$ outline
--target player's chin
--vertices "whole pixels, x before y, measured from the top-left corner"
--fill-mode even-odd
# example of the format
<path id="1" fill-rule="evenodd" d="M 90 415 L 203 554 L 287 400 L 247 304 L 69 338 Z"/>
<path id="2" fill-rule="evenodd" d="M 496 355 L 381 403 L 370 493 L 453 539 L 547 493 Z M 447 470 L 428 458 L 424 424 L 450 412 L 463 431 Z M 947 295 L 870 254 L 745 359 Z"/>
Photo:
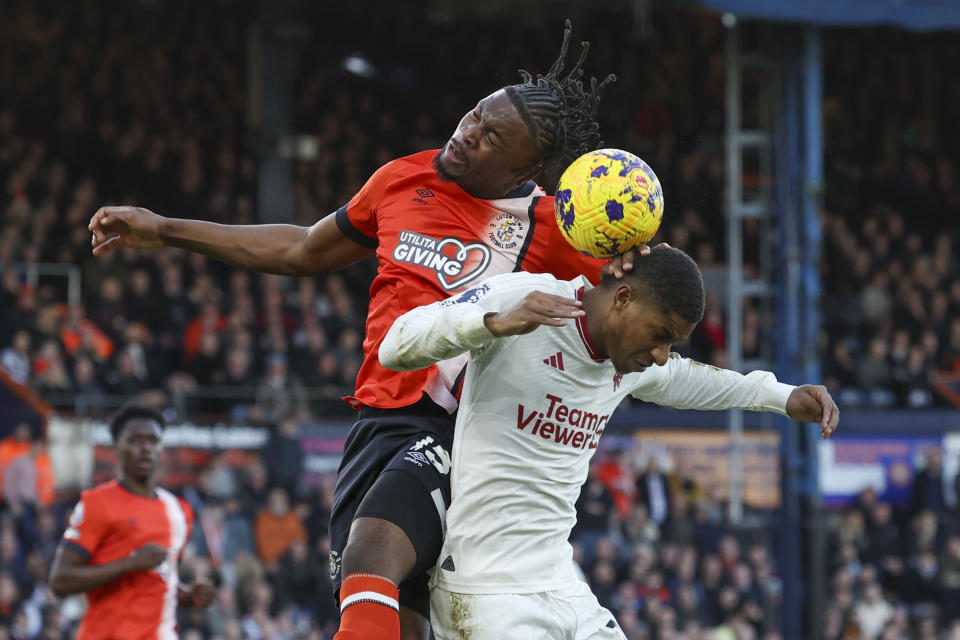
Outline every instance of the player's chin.
<path id="1" fill-rule="evenodd" d="M 451 159 L 451 155 L 455 158 L 450 150 L 449 144 L 444 150 L 439 153 L 435 159 L 434 166 L 440 178 L 447 181 L 454 181 L 469 173 L 470 167 L 470 163 L 466 161 L 456 161 Z"/>

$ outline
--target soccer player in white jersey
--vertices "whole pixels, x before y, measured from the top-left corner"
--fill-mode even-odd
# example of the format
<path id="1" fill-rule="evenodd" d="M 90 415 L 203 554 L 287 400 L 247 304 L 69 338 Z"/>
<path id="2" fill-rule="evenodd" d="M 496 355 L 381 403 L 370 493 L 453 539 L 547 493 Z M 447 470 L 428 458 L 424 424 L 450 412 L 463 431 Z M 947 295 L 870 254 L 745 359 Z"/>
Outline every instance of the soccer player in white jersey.
<path id="1" fill-rule="evenodd" d="M 421 368 L 469 351 L 452 454 L 452 505 L 447 513 L 445 542 L 432 581 L 432 624 L 438 640 L 467 637 L 477 640 L 593 639 L 624 638 L 611 613 L 604 609 L 576 573 L 568 538 L 576 519 L 575 504 L 594 450 L 612 412 L 626 395 L 672 407 L 711 410 L 735 408 L 776 412 L 804 422 L 820 422 L 822 435 L 827 438 L 836 427 L 840 413 L 824 386 L 792 386 L 778 382 L 772 373 L 756 371 L 745 376 L 670 354 L 671 344 L 685 340 L 703 315 L 703 285 L 698 266 L 683 251 L 662 245 L 638 260 L 621 281 L 609 276 L 594 289 L 584 277 L 562 282 L 552 276 L 517 273 L 494 276 L 469 292 L 407 312 L 394 323 L 380 349 L 381 364 L 396 371 Z"/>

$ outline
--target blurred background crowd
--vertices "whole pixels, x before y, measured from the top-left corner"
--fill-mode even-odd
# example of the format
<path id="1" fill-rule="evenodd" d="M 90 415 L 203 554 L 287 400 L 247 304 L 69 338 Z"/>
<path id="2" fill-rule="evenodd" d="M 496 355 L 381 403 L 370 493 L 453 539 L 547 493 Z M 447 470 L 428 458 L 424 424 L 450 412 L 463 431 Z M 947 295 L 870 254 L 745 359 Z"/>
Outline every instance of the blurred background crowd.
<path id="1" fill-rule="evenodd" d="M 8 265 L 0 285 L 0 363 L 11 376 L 34 387 L 56 404 L 75 404 L 95 411 L 108 395 L 120 396 L 149 389 L 181 395 L 218 387 L 185 407 L 191 411 L 232 412 L 239 420 L 261 419 L 281 408 L 305 417 L 341 410 L 336 397 L 350 388 L 357 370 L 372 259 L 339 274 L 295 280 L 241 273 L 179 249 L 147 253 L 122 251 L 94 260 L 85 223 L 103 203 L 135 203 L 165 214 L 239 224 L 256 224 L 256 147 L 244 132 L 244 32 L 249 17 L 235 5 L 206 4 L 173 14 L 130 4 L 117 11 L 105 4 L 54 3 L 56 10 L 42 13 L 31 3 L 8 9 L 0 29 L 0 171 L 4 225 L 0 235 L 0 264 Z M 950 40 L 886 30 L 828 34 L 828 57 L 845 61 L 826 69 L 827 190 L 824 217 L 824 373 L 829 386 L 845 404 L 927 406 L 945 403 L 929 377 L 934 371 L 960 371 L 960 289 L 955 238 L 932 224 L 960 206 L 956 135 L 949 125 L 958 88 L 927 79 L 951 74 Z M 462 114 L 486 93 L 516 78 L 515 68 L 542 70 L 551 62 L 559 32 L 553 25 L 522 29 L 523 38 L 505 38 L 503 25 L 477 26 L 471 40 L 480 50 L 465 58 L 430 55 L 463 40 L 463 26 L 422 25 L 416 38 L 403 28 L 393 29 L 397 50 L 370 55 L 380 74 L 375 81 L 347 72 L 340 61 L 354 50 L 380 51 L 370 43 L 380 34 L 343 30 L 305 45 L 299 70 L 296 115 L 298 130 L 317 136 L 317 156 L 295 164 L 295 222 L 309 225 L 348 201 L 377 167 L 398 156 L 443 144 Z M 649 40 L 632 42 L 629 31 L 595 38 L 587 68 L 598 76 L 614 70 L 620 77 L 601 103 L 606 144 L 635 150 L 658 170 L 670 208 L 658 238 L 689 251 L 705 269 L 723 265 L 723 61 L 719 20 L 658 13 Z M 709 363 L 726 363 L 724 311 L 715 297 L 686 352 Z M 68 306 L 65 277 L 25 278 L 30 264 L 76 265 L 82 282 L 80 305 Z M 744 341 L 747 358 L 762 345 L 764 320 L 758 309 L 747 309 Z M 747 259 L 756 236 L 759 227 L 747 226 Z M 882 41 L 884 54 L 864 56 Z M 596 24 L 580 25 L 589 39 Z"/>
<path id="2" fill-rule="evenodd" d="M 182 250 L 118 251 L 94 260 L 86 222 L 105 203 L 139 204 L 166 215 L 237 224 L 257 224 L 257 144 L 246 124 L 245 41 L 253 10 L 242 2 L 191 3 L 171 13 L 151 3 L 5 2 L 0 40 L 0 369 L 61 411 L 100 416 L 133 395 L 176 406 L 181 415 L 272 426 L 272 444 L 259 461 L 239 471 L 215 461 L 186 496 L 199 514 L 184 574 L 217 584 L 219 597 L 209 612 L 182 611 L 181 630 L 185 638 L 330 638 L 335 618 L 325 569 L 332 477 L 306 489 L 292 481 L 296 423 L 352 413 L 338 398 L 350 391 L 359 365 L 372 260 L 326 277 L 292 279 L 244 273 Z M 826 31 L 825 122 L 826 158 L 823 369 L 825 382 L 842 406 L 923 407 L 946 405 L 936 373 L 960 374 L 960 283 L 956 232 L 937 224 L 960 211 L 960 130 L 952 124 L 960 98 L 960 84 L 936 80 L 958 76 L 955 38 L 884 30 Z M 516 68 L 544 72 L 558 49 L 559 25 L 437 24 L 410 10 L 358 28 L 329 28 L 302 48 L 297 69 L 296 124 L 319 141 L 317 153 L 294 166 L 295 223 L 308 225 L 345 203 L 377 167 L 397 156 L 443 145 L 463 113 L 485 94 L 516 79 Z M 577 552 L 585 575 L 632 639 L 777 638 L 781 577 L 773 563 L 769 536 L 730 532 L 723 502 L 678 469 L 635 460 L 626 452 L 597 461 L 578 505 Z M 668 212 L 658 239 L 687 250 L 705 269 L 724 266 L 722 26 L 716 16 L 655 12 L 647 39 L 634 39 L 630 25 L 586 17 L 575 35 L 593 41 L 587 72 L 619 74 L 600 106 L 606 144 L 633 150 L 652 164 L 664 186 Z M 894 508 L 865 492 L 856 506 L 834 515 L 828 638 L 932 638 L 939 627 L 960 638 L 953 620 L 960 608 L 960 536 L 933 479 L 920 475 L 911 505 Z M 0 638 L 63 638 L 82 610 L 78 599 L 55 600 L 44 578 L 73 496 L 54 496 L 46 487 L 43 448 L 16 434 L 7 441 L 3 509 L 0 518 Z M 712 296 L 704 320 L 682 352 L 715 365 L 726 363 L 724 309 Z M 764 342 L 762 309 L 747 308 L 743 340 L 748 356 Z M 80 277 L 78 304 L 69 304 L 68 280 L 50 266 L 72 267 Z M 341 62 L 361 50 L 376 77 L 348 72 Z M 31 450 L 32 471 L 8 463 Z M 758 232 L 747 222 L 747 260 Z M 939 463 L 931 453 L 927 476 L 939 474 Z"/>
<path id="3" fill-rule="evenodd" d="M 682 461 L 630 447 L 617 447 L 597 455 L 577 504 L 578 521 L 571 537 L 578 565 L 601 603 L 615 613 L 629 640 L 777 640 L 783 637 L 777 629 L 785 606 L 781 593 L 784 579 L 774 560 L 774 538 L 765 527 L 731 527 L 726 520 L 726 502 L 718 487 L 700 484 Z M 327 473 L 310 486 L 302 483 L 303 457 L 293 420 L 286 420 L 255 460 L 239 468 L 227 463 L 226 453 L 215 453 L 193 484 L 181 492 L 196 512 L 195 527 L 181 566 L 184 580 L 203 580 L 216 586 L 217 600 L 208 610 L 180 609 L 181 636 L 186 640 L 330 639 L 338 623 L 327 572 L 328 526 L 335 476 Z M 870 640 L 960 640 L 960 510 L 947 507 L 940 449 L 925 451 L 924 462 L 902 504 L 881 500 L 873 488 L 863 491 L 853 505 L 833 511 L 827 520 L 829 584 L 822 637 L 831 640 L 854 638 Z M 22 464 L 10 465 L 2 488 L 5 508 L 0 517 L 0 638 L 59 640 L 72 636 L 84 608 L 82 595 L 58 600 L 47 585 L 47 572 L 73 501 L 48 491 L 50 470 L 41 463 L 32 471 Z M 0 443 L 0 463 L 18 446 L 31 446 L 28 429 Z M 960 490 L 960 474 L 948 479 Z"/>
<path id="4" fill-rule="evenodd" d="M 699 484 L 680 462 L 620 451 L 594 462 L 578 503 L 578 522 L 572 537 L 584 573 L 601 602 L 615 613 L 629 638 L 698 639 L 781 638 L 778 623 L 785 607 L 798 605 L 781 599 L 783 577 L 772 559 L 772 539 L 767 528 L 732 530 L 724 524 L 724 501 L 715 494 L 717 488 Z M 829 583 L 822 635 L 823 639 L 948 640 L 960 639 L 960 510 L 949 509 L 944 496 L 940 449 L 930 449 L 903 505 L 882 501 L 872 487 L 862 492 L 854 505 L 832 512 L 827 520 Z"/>

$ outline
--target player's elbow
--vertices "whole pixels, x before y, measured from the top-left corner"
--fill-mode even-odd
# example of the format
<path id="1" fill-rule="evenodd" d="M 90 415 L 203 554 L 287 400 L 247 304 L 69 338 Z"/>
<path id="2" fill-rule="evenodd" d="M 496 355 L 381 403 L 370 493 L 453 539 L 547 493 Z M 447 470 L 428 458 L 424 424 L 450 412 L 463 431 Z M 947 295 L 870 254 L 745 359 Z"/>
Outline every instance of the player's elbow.
<path id="1" fill-rule="evenodd" d="M 58 597 L 64 597 L 70 595 L 76 591 L 75 589 L 71 589 L 68 578 L 55 568 L 51 572 L 49 579 L 49 585 L 53 593 Z"/>
<path id="2" fill-rule="evenodd" d="M 400 331 L 398 326 L 394 325 L 388 333 L 378 350 L 378 358 L 382 366 L 390 370 L 397 371 L 409 371 L 417 369 L 422 367 L 414 365 L 410 362 L 410 356 L 403 347 L 400 337 Z"/>
<path id="3" fill-rule="evenodd" d="M 390 370 L 397 371 L 405 371 L 410 369 L 403 366 L 403 359 L 398 349 L 387 348 L 386 343 L 382 344 L 378 354 L 379 360 L 382 366 Z"/>

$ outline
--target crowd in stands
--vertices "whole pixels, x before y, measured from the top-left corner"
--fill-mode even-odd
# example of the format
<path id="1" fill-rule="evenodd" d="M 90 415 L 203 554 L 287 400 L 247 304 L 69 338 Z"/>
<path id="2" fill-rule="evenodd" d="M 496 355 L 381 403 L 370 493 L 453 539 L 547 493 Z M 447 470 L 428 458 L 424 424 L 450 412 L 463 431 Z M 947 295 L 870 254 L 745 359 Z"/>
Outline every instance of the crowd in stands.
<path id="1" fill-rule="evenodd" d="M 165 214 L 239 224 L 256 223 L 257 148 L 245 127 L 244 32 L 253 16 L 244 2 L 212 3 L 178 15 L 134 3 L 117 12 L 103 3 L 70 4 L 52 0 L 51 11 L 41 13 L 30 3 L 13 3 L 0 27 L 0 178 L 4 226 L 0 234 L 0 264 L 70 263 L 82 274 L 82 304 L 68 307 L 64 277 L 43 275 L 32 281 L 23 267 L 3 269 L 0 291 L 0 367 L 56 404 L 95 413 L 112 399 L 147 390 L 196 396 L 184 410 L 231 414 L 239 420 L 267 419 L 280 406 L 305 418 L 346 410 L 336 399 L 351 387 L 360 359 L 366 295 L 362 293 L 376 266 L 371 260 L 336 275 L 296 281 L 246 274 L 182 251 L 118 252 L 96 260 L 89 252 L 88 218 L 103 203 L 137 203 Z M 950 42 L 887 30 L 826 39 L 830 58 L 845 62 L 826 67 L 827 184 L 824 235 L 825 378 L 843 403 L 909 406 L 942 404 L 928 374 L 960 367 L 960 284 L 950 212 L 960 206 L 955 145 L 948 144 L 955 89 L 930 79 L 949 76 L 952 57 L 936 54 Z M 419 29 L 393 28 L 394 45 L 385 47 L 379 30 L 338 29 L 302 44 L 295 107 L 296 130 L 317 137 L 318 154 L 293 165 L 296 223 L 310 224 L 348 201 L 374 169 L 396 156 L 442 145 L 461 116 L 480 96 L 515 78 L 518 66 L 541 71 L 552 61 L 559 35 L 556 25 L 426 24 Z M 651 162 L 664 184 L 670 209 L 659 238 L 689 251 L 705 269 L 724 263 L 722 29 L 715 18 L 656 13 L 649 40 L 634 41 L 626 28 L 614 39 L 586 19 L 577 34 L 594 41 L 587 69 L 598 76 L 614 70 L 620 77 L 603 98 L 601 114 L 607 144 L 631 149 Z M 724 316 L 721 301 L 710 297 L 706 316 L 684 352 L 717 365 L 726 363 Z M 768 336 L 759 310 L 747 308 L 743 341 L 747 357 L 757 356 Z M 864 119 L 857 108 L 890 72 L 898 91 Z M 477 29 L 491 37 L 469 36 L 480 52 L 462 59 L 434 55 Z M 345 70 L 340 60 L 357 50 L 366 55 L 377 76 L 364 79 Z M 882 38 L 895 65 L 849 45 L 850 39 Z M 926 61 L 921 75 L 901 60 L 910 55 Z M 758 230 L 748 224 L 747 247 Z"/>
<path id="2" fill-rule="evenodd" d="M 958 91 L 935 80 L 957 72 L 957 61 L 945 53 L 953 47 L 945 33 L 928 39 L 892 29 L 842 31 L 826 42 L 825 107 L 826 212 L 824 216 L 823 281 L 825 286 L 824 325 L 828 339 L 824 347 L 824 380 L 842 403 L 881 406 L 926 407 L 944 403 L 930 372 L 960 373 L 960 226 L 956 221 L 960 206 L 960 135 L 947 123 L 960 102 Z M 882 55 L 866 54 L 882 41 Z M 874 101 L 867 97 L 882 91 L 885 99 Z M 917 67 L 904 64 L 908 58 L 923 62 Z"/>
<path id="3" fill-rule="evenodd" d="M 615 613 L 629 639 L 669 639 L 673 640 L 781 638 L 778 625 L 785 606 L 798 606 L 781 600 L 782 579 L 773 560 L 771 539 L 753 532 L 735 531 L 725 524 L 724 501 L 684 471 L 682 464 L 662 471 L 656 456 L 614 454 L 596 459 L 578 502 L 578 522 L 572 537 L 586 578 L 601 602 Z M 830 512 L 827 519 L 827 573 L 830 584 L 824 586 L 823 637 L 828 640 L 955 640 L 960 637 L 960 509 L 948 506 L 941 467 L 941 449 L 926 450 L 923 466 L 917 471 L 909 498 L 901 504 L 881 500 L 875 488 L 865 488 L 852 505 Z M 951 483 L 960 491 L 960 474 Z"/>
<path id="4" fill-rule="evenodd" d="M 180 637 L 186 640 L 330 640 L 339 622 L 327 571 L 329 514 L 333 499 L 333 475 L 320 476 L 316 485 L 307 486 L 301 481 L 305 458 L 297 436 L 297 421 L 283 420 L 257 458 L 242 467 L 230 465 L 226 454 L 215 454 L 199 472 L 195 483 L 173 488 L 192 506 L 195 516 L 194 527 L 181 563 L 181 577 L 187 581 L 202 581 L 215 586 L 216 600 L 207 610 L 182 608 L 179 612 Z M 42 465 L 43 447 L 26 424 L 0 443 L 2 501 L 0 505 L 0 640 L 62 640 L 73 637 L 86 605 L 82 594 L 57 599 L 48 585 L 48 571 L 77 494 L 62 493 L 54 498 L 49 459 Z"/>
<path id="5" fill-rule="evenodd" d="M 48 402 L 83 413 L 101 414 L 140 392 L 159 392 L 169 399 L 202 388 L 215 388 L 182 407 L 186 413 L 228 414 L 241 423 L 264 422 L 289 413 L 304 419 L 341 408 L 338 397 L 351 388 L 360 360 L 365 300 L 347 274 L 295 281 L 240 272 L 173 248 L 149 254 L 125 249 L 97 259 L 91 255 L 87 222 L 97 207 L 108 202 L 138 204 L 171 215 L 242 224 L 256 224 L 256 152 L 245 136 L 246 4 L 208 2 L 177 13 L 130 2 L 119 9 L 106 3 L 74 4 L 54 1 L 55 9 L 44 13 L 33 3 L 20 2 L 5 8 L 0 33 L 0 174 L 4 225 L 0 233 L 0 364 L 12 379 L 33 387 Z M 44 274 L 30 280 L 32 264 L 72 264 L 82 276 L 81 305 L 66 305 L 66 278 Z"/>
<path id="6" fill-rule="evenodd" d="M 773 538 L 768 528 L 729 526 L 723 488 L 700 482 L 681 461 L 637 448 L 613 448 L 597 454 L 577 504 L 577 523 L 571 537 L 576 561 L 600 602 L 614 612 L 629 640 L 777 640 L 784 609 L 783 580 L 774 559 Z M 257 459 L 241 467 L 230 465 L 227 455 L 213 454 L 192 483 L 176 489 L 196 511 L 195 525 L 181 568 L 185 581 L 202 580 L 216 586 L 217 598 L 209 610 L 181 609 L 179 623 L 183 639 L 319 640 L 331 638 L 337 623 L 327 570 L 329 512 L 332 504 L 334 475 L 321 475 L 313 486 L 303 484 L 304 455 L 298 441 L 296 420 L 283 421 Z M 957 640 L 960 636 L 960 514 L 945 489 L 940 448 L 927 450 L 908 497 L 900 502 L 884 501 L 874 488 L 866 488 L 850 505 L 827 513 L 823 637 L 829 640 Z M 51 494 L 50 469 L 38 463 L 32 475 L 25 465 L 5 465 L 0 512 L 0 638 L 59 640 L 70 636 L 84 610 L 82 595 L 56 599 L 47 583 L 47 572 L 75 496 Z M 0 442 L 2 459 L 34 442 L 28 430 Z M 953 495 L 960 495 L 960 477 L 952 478 Z"/>

